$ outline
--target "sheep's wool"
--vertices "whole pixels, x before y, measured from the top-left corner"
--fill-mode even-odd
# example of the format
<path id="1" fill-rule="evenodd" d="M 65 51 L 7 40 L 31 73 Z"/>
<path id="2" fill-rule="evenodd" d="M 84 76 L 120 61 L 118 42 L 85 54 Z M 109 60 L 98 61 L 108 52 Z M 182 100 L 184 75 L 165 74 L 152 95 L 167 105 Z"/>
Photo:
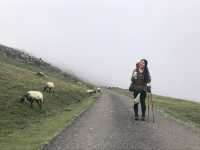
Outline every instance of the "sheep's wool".
<path id="1" fill-rule="evenodd" d="M 41 92 L 37 91 L 29 91 L 28 94 L 33 98 L 39 100 L 43 100 L 43 94 Z"/>
<path id="2" fill-rule="evenodd" d="M 87 94 L 88 93 L 94 92 L 94 90 L 87 90 Z"/>
<path id="3" fill-rule="evenodd" d="M 47 82 L 46 85 L 51 88 L 54 88 L 54 83 L 52 82 Z"/>

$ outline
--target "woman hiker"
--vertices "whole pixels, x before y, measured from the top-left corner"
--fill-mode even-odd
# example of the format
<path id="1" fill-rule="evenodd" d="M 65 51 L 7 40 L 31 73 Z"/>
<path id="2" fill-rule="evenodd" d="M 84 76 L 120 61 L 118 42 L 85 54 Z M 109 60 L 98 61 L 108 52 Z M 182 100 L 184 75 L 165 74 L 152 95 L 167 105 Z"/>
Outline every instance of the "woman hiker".
<path id="1" fill-rule="evenodd" d="M 145 117 L 146 107 L 145 101 L 147 93 L 147 84 L 150 84 L 151 80 L 151 78 L 148 67 L 148 61 L 145 59 L 141 59 L 136 65 L 136 69 L 134 69 L 131 80 L 133 88 L 134 96 L 135 99 L 140 92 L 140 100 L 142 112 L 142 115 L 141 120 L 144 121 L 145 121 Z M 139 119 L 138 110 L 138 103 L 136 104 L 134 104 L 135 121 Z"/>

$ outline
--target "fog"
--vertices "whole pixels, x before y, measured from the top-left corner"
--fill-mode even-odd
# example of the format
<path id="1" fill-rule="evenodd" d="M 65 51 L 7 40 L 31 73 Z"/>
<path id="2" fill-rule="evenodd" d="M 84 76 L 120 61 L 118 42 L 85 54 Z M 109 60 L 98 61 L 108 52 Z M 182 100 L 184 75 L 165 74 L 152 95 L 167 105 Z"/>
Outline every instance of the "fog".
<path id="1" fill-rule="evenodd" d="M 200 1 L 196 0 L 170 0 L 166 1 L 154 0 L 155 1 L 144 0 L 70 0 L 0 0 L 0 43 L 9 46 L 22 49 L 46 60 L 66 70 L 74 73 L 80 77 L 95 84 L 114 86 L 118 86 L 124 88 L 128 88 L 132 71 L 135 66 L 136 61 L 142 58 L 146 58 L 149 62 L 149 67 L 152 78 L 153 93 L 174 97 L 200 101 L 199 87 L 200 83 L 200 72 L 199 68 L 200 64 L 199 60 L 200 38 Z"/>

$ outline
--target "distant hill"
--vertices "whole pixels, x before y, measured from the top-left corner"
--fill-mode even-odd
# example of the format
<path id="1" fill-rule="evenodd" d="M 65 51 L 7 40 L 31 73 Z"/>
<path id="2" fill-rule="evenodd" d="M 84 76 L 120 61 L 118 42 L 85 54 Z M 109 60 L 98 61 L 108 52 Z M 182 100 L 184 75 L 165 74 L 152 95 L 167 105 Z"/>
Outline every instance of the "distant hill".
<path id="1" fill-rule="evenodd" d="M 27 53 L 22 50 L 13 48 L 0 44 L 0 61 L 3 62 L 10 64 L 16 65 L 16 66 L 25 68 L 30 69 L 34 71 L 40 72 L 41 71 L 54 76 L 59 76 L 64 79 L 67 80 L 81 81 L 80 80 L 80 79 L 74 75 L 67 73 L 59 68 L 49 63 L 44 61 L 42 58 L 38 58 Z"/>

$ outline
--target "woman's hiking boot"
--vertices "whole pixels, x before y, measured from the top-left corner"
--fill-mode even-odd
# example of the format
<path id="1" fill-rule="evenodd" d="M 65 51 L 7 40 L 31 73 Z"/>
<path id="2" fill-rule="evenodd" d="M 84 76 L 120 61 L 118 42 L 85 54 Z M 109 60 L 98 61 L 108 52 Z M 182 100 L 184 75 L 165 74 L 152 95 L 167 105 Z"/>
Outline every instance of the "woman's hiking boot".
<path id="1" fill-rule="evenodd" d="M 145 116 L 142 116 L 141 119 L 142 121 L 146 121 Z"/>
<path id="2" fill-rule="evenodd" d="M 139 120 L 139 116 L 137 114 L 135 117 L 135 120 Z"/>

